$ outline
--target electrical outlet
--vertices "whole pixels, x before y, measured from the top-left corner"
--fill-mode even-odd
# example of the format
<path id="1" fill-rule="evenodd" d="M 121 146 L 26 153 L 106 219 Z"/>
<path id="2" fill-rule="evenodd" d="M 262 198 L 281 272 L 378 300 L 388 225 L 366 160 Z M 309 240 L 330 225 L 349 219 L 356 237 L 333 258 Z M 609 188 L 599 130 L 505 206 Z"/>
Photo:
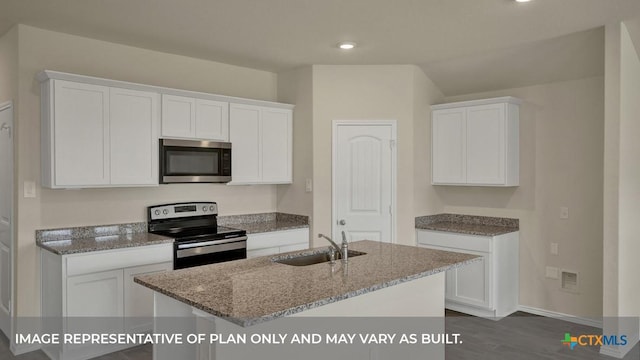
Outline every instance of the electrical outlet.
<path id="1" fill-rule="evenodd" d="M 308 192 L 312 192 L 312 179 L 307 178 L 305 182 L 305 191 Z"/>
<path id="2" fill-rule="evenodd" d="M 561 207 L 560 210 L 560 219 L 568 219 L 569 217 L 569 208 L 567 207 Z"/>
<path id="3" fill-rule="evenodd" d="M 546 266 L 546 278 L 553 279 L 558 279 L 559 277 L 558 271 L 559 271 L 557 267 Z"/>
<path id="4" fill-rule="evenodd" d="M 550 247 L 550 251 L 552 255 L 558 255 L 558 243 L 551 243 Z"/>

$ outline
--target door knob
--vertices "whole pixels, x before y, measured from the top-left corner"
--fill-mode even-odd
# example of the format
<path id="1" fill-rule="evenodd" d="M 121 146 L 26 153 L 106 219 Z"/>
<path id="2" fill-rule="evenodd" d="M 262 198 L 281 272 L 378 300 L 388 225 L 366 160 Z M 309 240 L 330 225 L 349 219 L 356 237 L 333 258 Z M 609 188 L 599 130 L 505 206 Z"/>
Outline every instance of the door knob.
<path id="1" fill-rule="evenodd" d="M 339 219 L 338 224 L 343 226 L 346 225 L 346 221 L 343 219 L 341 220 L 340 221 Z"/>

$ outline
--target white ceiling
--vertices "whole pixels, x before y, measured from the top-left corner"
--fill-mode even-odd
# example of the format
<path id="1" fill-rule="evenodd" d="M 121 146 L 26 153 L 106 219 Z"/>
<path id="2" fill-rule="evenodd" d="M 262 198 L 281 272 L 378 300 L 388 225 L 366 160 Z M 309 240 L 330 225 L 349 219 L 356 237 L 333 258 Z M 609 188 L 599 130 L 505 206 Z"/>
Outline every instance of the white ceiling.
<path id="1" fill-rule="evenodd" d="M 596 30 L 570 36 L 566 35 L 599 27 L 609 22 L 622 20 L 640 15 L 640 0 L 534 0 L 530 3 L 518 4 L 511 0 L 180 0 L 114 0 L 104 1 L 68 0 L 63 2 L 47 0 L 0 0 L 0 34 L 18 23 L 125 44 L 277 72 L 299 66 L 311 64 L 415 64 L 421 67 L 447 95 L 504 87 L 528 85 L 532 81 L 554 79 L 558 76 L 590 76 L 598 66 L 601 74 L 602 60 L 590 60 L 597 51 L 602 52 L 602 30 Z M 359 43 L 358 49 L 349 53 L 339 51 L 335 46 L 342 39 Z M 576 65 L 578 60 L 587 58 L 587 64 Z M 470 78 L 474 81 L 465 82 L 462 78 Z"/>

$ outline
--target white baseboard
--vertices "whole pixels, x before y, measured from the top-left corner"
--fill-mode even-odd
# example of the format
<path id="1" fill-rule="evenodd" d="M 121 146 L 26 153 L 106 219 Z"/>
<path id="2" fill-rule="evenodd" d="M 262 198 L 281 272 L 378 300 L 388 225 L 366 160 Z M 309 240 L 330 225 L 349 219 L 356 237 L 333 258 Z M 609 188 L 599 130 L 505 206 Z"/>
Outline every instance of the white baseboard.
<path id="1" fill-rule="evenodd" d="M 612 357 L 621 359 L 623 358 L 634 348 L 638 341 L 637 341 L 632 344 L 630 342 L 627 346 L 623 347 L 600 346 L 600 354 Z"/>
<path id="2" fill-rule="evenodd" d="M 625 357 L 636 345 L 640 340 L 640 334 L 636 333 L 634 334 L 628 335 L 628 343 L 624 346 L 600 346 L 600 354 L 612 357 L 621 359 Z"/>
<path id="3" fill-rule="evenodd" d="M 546 310 L 527 306 L 519 305 L 518 310 L 536 315 L 545 316 L 545 317 L 554 318 L 578 324 L 599 328 L 602 328 L 602 321 L 589 318 L 578 317 L 571 315 Z"/>
<path id="4" fill-rule="evenodd" d="M 34 351 L 40 350 L 41 346 L 37 344 L 24 344 L 16 345 L 12 342 L 10 346 L 10 349 L 12 353 L 16 356 L 20 355 Z"/>
<path id="5" fill-rule="evenodd" d="M 616 358 L 624 358 L 624 354 L 617 348 L 601 346 L 600 350 L 600 354 Z"/>

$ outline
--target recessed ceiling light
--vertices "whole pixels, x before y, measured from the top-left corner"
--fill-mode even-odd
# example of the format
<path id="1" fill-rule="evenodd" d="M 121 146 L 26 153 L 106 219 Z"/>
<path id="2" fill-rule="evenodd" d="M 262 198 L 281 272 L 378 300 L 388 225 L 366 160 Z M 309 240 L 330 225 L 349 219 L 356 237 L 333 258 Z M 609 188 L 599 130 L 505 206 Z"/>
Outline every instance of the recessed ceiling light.
<path id="1" fill-rule="evenodd" d="M 356 47 L 356 43 L 352 42 L 340 42 L 339 44 L 338 42 L 338 47 L 343 50 L 350 50 Z"/>

